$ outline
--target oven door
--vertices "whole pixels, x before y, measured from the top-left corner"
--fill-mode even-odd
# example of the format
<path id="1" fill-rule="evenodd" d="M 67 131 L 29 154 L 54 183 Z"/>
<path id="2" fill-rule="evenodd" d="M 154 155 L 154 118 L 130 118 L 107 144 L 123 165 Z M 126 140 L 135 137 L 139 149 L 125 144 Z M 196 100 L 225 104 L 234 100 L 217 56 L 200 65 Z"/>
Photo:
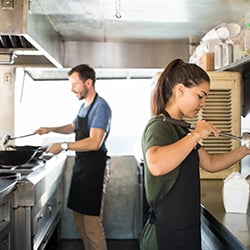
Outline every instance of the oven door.
<path id="1" fill-rule="evenodd" d="M 60 218 L 61 218 L 62 200 L 62 181 L 57 185 L 59 185 L 58 187 L 44 206 L 40 206 L 38 203 L 32 210 L 32 214 L 33 222 L 32 220 L 33 236 L 33 250 L 38 249 L 40 250 L 45 248 L 53 233 L 59 224 Z"/>

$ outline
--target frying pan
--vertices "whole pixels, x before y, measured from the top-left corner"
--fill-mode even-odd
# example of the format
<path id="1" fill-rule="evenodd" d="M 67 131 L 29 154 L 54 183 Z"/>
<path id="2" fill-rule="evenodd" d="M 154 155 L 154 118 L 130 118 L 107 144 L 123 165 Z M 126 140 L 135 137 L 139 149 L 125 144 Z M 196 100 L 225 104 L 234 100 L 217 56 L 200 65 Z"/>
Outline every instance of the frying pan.
<path id="1" fill-rule="evenodd" d="M 28 150 L 35 151 L 35 154 L 33 158 L 31 159 L 36 158 L 40 157 L 43 153 L 44 153 L 47 148 L 48 147 L 36 146 L 24 145 L 26 146 L 10 146 L 6 148 L 10 148 L 10 147 L 14 149 L 16 151 L 24 151 Z"/>
<path id="2" fill-rule="evenodd" d="M 33 158 L 38 157 L 45 151 L 46 147 L 32 146 L 11 146 L 11 149 L 9 150 L 0 150 L 0 165 L 11 166 L 16 166 L 24 164 L 28 162 L 33 159 Z"/>

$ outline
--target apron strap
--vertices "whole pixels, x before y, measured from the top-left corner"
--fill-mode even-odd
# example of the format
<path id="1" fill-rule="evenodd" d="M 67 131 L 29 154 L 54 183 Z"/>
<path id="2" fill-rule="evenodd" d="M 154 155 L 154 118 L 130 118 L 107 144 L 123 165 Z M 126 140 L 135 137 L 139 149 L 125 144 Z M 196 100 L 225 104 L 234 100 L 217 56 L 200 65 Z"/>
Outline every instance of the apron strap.
<path id="1" fill-rule="evenodd" d="M 154 209 L 151 207 L 148 212 L 148 216 L 149 224 L 154 224 L 156 220 Z"/>
<path id="2" fill-rule="evenodd" d="M 177 133 L 180 139 L 181 138 L 184 136 L 181 132 L 180 134 L 180 131 L 176 128 L 179 126 L 172 124 Z M 165 117 L 170 118 L 172 117 L 168 114 L 168 111 L 167 113 L 164 109 L 162 112 L 163 113 Z M 190 132 L 188 128 L 182 127 L 186 134 Z"/>
<path id="3" fill-rule="evenodd" d="M 190 131 L 188 128 L 184 127 L 181 128 L 185 131 L 185 134 L 182 134 L 178 129 L 178 125 L 176 125 L 172 124 L 179 137 L 180 138 L 181 138 L 187 134 L 191 132 Z M 161 112 L 163 113 L 165 117 L 170 118 L 172 117 L 164 110 Z M 197 149 L 197 150 L 201 148 L 201 146 L 198 142 L 197 145 L 193 148 L 196 149 Z"/>
<path id="4" fill-rule="evenodd" d="M 86 119 L 88 116 L 88 115 L 90 112 L 97 98 L 98 94 L 96 92 L 96 94 L 93 101 L 90 106 L 90 108 L 89 108 L 85 117 Z"/>

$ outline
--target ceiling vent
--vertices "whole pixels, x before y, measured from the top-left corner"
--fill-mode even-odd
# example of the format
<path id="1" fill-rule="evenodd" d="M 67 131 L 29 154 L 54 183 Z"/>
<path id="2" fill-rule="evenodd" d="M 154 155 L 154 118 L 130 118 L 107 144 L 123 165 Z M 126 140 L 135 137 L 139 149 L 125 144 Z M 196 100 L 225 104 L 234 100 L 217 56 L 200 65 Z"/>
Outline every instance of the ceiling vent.
<path id="1" fill-rule="evenodd" d="M 33 45 L 26 40 L 23 36 L 19 35 L 1 35 L 0 38 L 0 48 L 3 49 L 35 49 Z"/>
<path id="2" fill-rule="evenodd" d="M 12 56 L 12 61 L 8 63 L 0 60 L 0 64 L 19 64 L 32 65 L 36 64 L 49 66 L 48 65 L 56 66 L 58 68 L 62 68 L 61 57 L 61 39 L 50 23 L 46 16 L 42 14 L 42 10 L 38 10 L 36 5 L 36 12 L 32 13 L 32 2 L 27 0 L 13 0 L 9 1 L 1 1 L 0 16 L 0 54 L 8 54 Z"/>

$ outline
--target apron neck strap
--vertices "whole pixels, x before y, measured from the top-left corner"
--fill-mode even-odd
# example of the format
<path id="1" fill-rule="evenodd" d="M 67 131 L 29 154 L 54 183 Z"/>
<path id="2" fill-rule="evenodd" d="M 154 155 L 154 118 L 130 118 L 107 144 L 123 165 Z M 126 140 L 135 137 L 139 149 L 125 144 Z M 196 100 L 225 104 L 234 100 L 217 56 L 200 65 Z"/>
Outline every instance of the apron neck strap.
<path id="1" fill-rule="evenodd" d="M 86 117 L 87 117 L 91 110 L 98 96 L 97 92 L 93 100 L 93 101 L 90 105 L 90 107 L 87 112 Z"/>

